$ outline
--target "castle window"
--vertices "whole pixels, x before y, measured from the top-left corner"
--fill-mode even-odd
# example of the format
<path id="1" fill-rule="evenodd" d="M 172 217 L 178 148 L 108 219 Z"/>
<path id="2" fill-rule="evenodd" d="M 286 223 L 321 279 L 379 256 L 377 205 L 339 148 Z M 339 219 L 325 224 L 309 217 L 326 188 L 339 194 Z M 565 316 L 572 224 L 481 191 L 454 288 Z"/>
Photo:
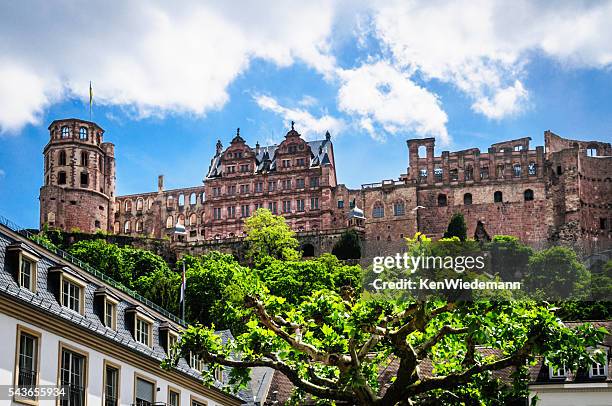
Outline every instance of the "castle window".
<path id="1" fill-rule="evenodd" d="M 471 205 L 472 203 L 472 194 L 470 193 L 465 193 L 463 197 L 464 206 L 465 205 Z"/>
<path id="2" fill-rule="evenodd" d="M 405 213 L 405 206 L 404 202 L 403 202 L 399 201 L 401 202 L 396 202 L 393 204 L 394 214 L 396 216 L 403 216 Z"/>
<path id="3" fill-rule="evenodd" d="M 231 185 L 227 187 L 227 194 L 231 196 L 235 195 L 236 193 L 236 187 L 235 185 Z"/>
<path id="4" fill-rule="evenodd" d="M 124 233 L 130 233 L 131 231 L 131 224 L 129 220 L 124 222 Z"/>
<path id="5" fill-rule="evenodd" d="M 519 152 L 523 150 L 523 146 L 521 145 L 515 145 L 514 147 L 514 151 L 517 152 Z"/>
<path id="6" fill-rule="evenodd" d="M 442 182 L 443 174 L 443 169 L 439 167 L 436 167 L 434 170 L 434 178 L 436 182 Z"/>
<path id="7" fill-rule="evenodd" d="M 80 127 L 79 132 L 79 136 L 80 140 L 87 140 L 88 136 L 88 131 L 86 127 Z"/>
<path id="8" fill-rule="evenodd" d="M 344 208 L 344 201 L 342 200 L 338 200 L 337 203 L 337 207 L 340 209 Z"/>
<path id="9" fill-rule="evenodd" d="M 372 212 L 372 216 L 375 218 L 380 218 L 384 217 L 384 207 L 382 203 L 378 202 L 374 205 Z"/>
<path id="10" fill-rule="evenodd" d="M 282 180 L 282 188 L 283 190 L 287 190 L 291 189 L 291 179 L 284 179 L 286 180 Z"/>
<path id="11" fill-rule="evenodd" d="M 142 220 L 138 220 L 136 223 L 136 232 L 142 232 L 143 230 L 143 224 Z"/>
<path id="12" fill-rule="evenodd" d="M 305 209 L 305 204 L 303 199 L 298 199 L 296 200 L 297 210 L 299 212 L 303 212 Z"/>
<path id="13" fill-rule="evenodd" d="M 290 213 L 291 211 L 291 202 L 290 200 L 286 200 L 284 201 L 283 202 L 283 213 Z"/>
<path id="14" fill-rule="evenodd" d="M 489 169 L 486 165 L 485 167 L 481 167 L 480 172 L 480 179 L 488 179 L 489 177 Z"/>
<path id="15" fill-rule="evenodd" d="M 81 166 L 88 166 L 89 156 L 87 152 L 83 151 L 82 153 L 81 151 L 81 163 L 80 161 Z"/>
<path id="16" fill-rule="evenodd" d="M 137 211 L 141 211 L 143 210 L 144 202 L 142 198 L 138 198 L 136 204 L 136 209 Z"/>
<path id="17" fill-rule="evenodd" d="M 113 232 L 114 234 L 118 234 L 120 231 L 120 223 L 118 222 L 114 222 L 113 227 Z"/>
<path id="18" fill-rule="evenodd" d="M 171 215 L 167 217 L 166 222 L 166 228 L 168 228 L 169 229 L 174 227 L 174 223 L 173 216 Z"/>
<path id="19" fill-rule="evenodd" d="M 296 153 L 297 151 L 297 145 L 290 145 L 288 148 L 288 152 L 291 153 Z"/>
<path id="20" fill-rule="evenodd" d="M 563 171 L 562 170 L 562 166 L 558 165 L 560 166 L 557 166 L 557 175 L 560 175 L 558 176 L 562 175 Z"/>
<path id="21" fill-rule="evenodd" d="M 249 165 L 247 164 L 242 164 L 244 165 L 240 165 L 240 172 L 243 173 L 249 172 Z"/>
<path id="22" fill-rule="evenodd" d="M 514 177 L 520 177 L 522 172 L 521 165 L 519 164 L 514 164 L 513 167 L 513 171 Z"/>
<path id="23" fill-rule="evenodd" d="M 62 149 L 59 153 L 58 161 L 58 165 L 62 166 L 65 165 L 66 165 L 66 152 L 63 150 Z"/>
<path id="24" fill-rule="evenodd" d="M 185 198 L 183 194 L 180 194 L 178 198 L 178 203 L 179 207 L 180 207 L 184 206 L 185 202 Z"/>
<path id="25" fill-rule="evenodd" d="M 58 184 L 61 185 L 65 185 L 66 183 L 66 172 L 62 171 L 58 172 Z"/>
<path id="26" fill-rule="evenodd" d="M 473 179 L 473 170 L 472 166 L 467 166 L 465 169 L 464 173 L 464 177 L 466 181 L 469 181 Z"/>
<path id="27" fill-rule="evenodd" d="M 247 194 L 249 193 L 250 185 L 248 184 L 242 184 L 244 185 L 240 185 L 240 193 L 243 194 Z"/>
<path id="28" fill-rule="evenodd" d="M 230 206 L 228 207 L 227 208 L 227 214 L 228 218 L 235 218 L 235 208 L 234 206 Z"/>
<path id="29" fill-rule="evenodd" d="M 426 158 L 427 154 L 426 146 L 422 145 L 418 147 L 418 157 L 421 158 Z"/>
<path id="30" fill-rule="evenodd" d="M 530 162 L 528 166 L 528 175 L 531 176 L 535 176 L 537 172 L 537 166 L 535 162 Z"/>
<path id="31" fill-rule="evenodd" d="M 197 199 L 197 198 L 195 193 L 191 193 L 189 198 L 189 202 L 190 206 L 192 206 L 196 205 Z"/>
<path id="32" fill-rule="evenodd" d="M 221 208 L 213 208 L 213 218 L 216 220 L 220 220 L 222 216 L 221 215 Z"/>
<path id="33" fill-rule="evenodd" d="M 168 196 L 166 202 L 167 208 L 172 208 L 174 204 L 174 200 L 173 196 Z"/>
<path id="34" fill-rule="evenodd" d="M 589 146 L 586 151 L 587 156 L 592 157 L 596 157 L 598 156 L 597 152 L 597 148 L 593 146 Z"/>
<path id="35" fill-rule="evenodd" d="M 421 168 L 419 172 L 419 179 L 420 183 L 425 183 L 427 180 L 428 172 L 426 168 Z"/>
<path id="36" fill-rule="evenodd" d="M 99 220 L 95 220 L 94 225 L 94 227 L 99 229 L 101 226 L 101 224 Z"/>
<path id="37" fill-rule="evenodd" d="M 130 213 L 132 210 L 132 204 L 131 200 L 126 200 L 124 204 L 125 211 L 126 213 Z"/>
<path id="38" fill-rule="evenodd" d="M 227 173 L 232 174 L 230 173 L 235 173 L 235 166 L 233 165 L 227 167 Z"/>
<path id="39" fill-rule="evenodd" d="M 255 185 L 255 191 L 256 193 L 260 193 L 263 192 L 263 182 L 256 182 Z"/>
<path id="40" fill-rule="evenodd" d="M 80 175 L 80 183 L 82 187 L 86 187 L 88 184 L 88 173 L 86 172 L 82 172 Z"/>
<path id="41" fill-rule="evenodd" d="M 296 180 L 296 188 L 301 189 L 305 187 L 305 179 L 301 178 L 297 179 Z"/>
<path id="42" fill-rule="evenodd" d="M 496 191 L 494 194 L 494 202 L 497 203 L 501 203 L 503 200 L 503 196 L 501 191 Z"/>
<path id="43" fill-rule="evenodd" d="M 528 189 L 524 191 L 524 201 L 533 201 L 534 199 L 534 194 L 533 190 L 529 189 Z"/>
<path id="44" fill-rule="evenodd" d="M 300 158 L 296 160 L 296 166 L 301 167 L 305 166 L 305 160 L 304 158 Z"/>
<path id="45" fill-rule="evenodd" d="M 180 226 L 185 226 L 185 218 L 183 214 L 178 215 L 177 224 L 182 225 Z"/>
<path id="46" fill-rule="evenodd" d="M 600 218 L 600 229 L 603 230 L 607 230 L 608 228 L 608 219 L 606 218 Z"/>
<path id="47" fill-rule="evenodd" d="M 277 214 L 277 202 L 269 202 L 268 205 L 268 210 L 274 214 Z"/>
<path id="48" fill-rule="evenodd" d="M 319 185 L 319 177 L 312 177 L 308 180 L 310 180 L 310 186 L 311 188 L 318 187 Z"/>
<path id="49" fill-rule="evenodd" d="M 313 210 L 318 210 L 319 208 L 319 198 L 317 197 L 311 197 L 311 202 L 310 209 Z"/>
<path id="50" fill-rule="evenodd" d="M 437 198 L 437 202 L 439 207 L 442 207 L 447 206 L 447 198 L 446 194 L 439 194 Z"/>
<path id="51" fill-rule="evenodd" d="M 268 191 L 275 191 L 276 189 L 276 182 L 274 181 L 269 181 L 268 184 Z"/>
<path id="52" fill-rule="evenodd" d="M 63 126 L 61 129 L 61 138 L 65 139 L 69 137 L 69 127 L 67 126 Z"/>
<path id="53" fill-rule="evenodd" d="M 282 167 L 285 168 L 286 168 L 290 167 L 290 162 L 292 162 L 288 159 L 284 159 L 283 161 L 282 159 Z"/>
<path id="54" fill-rule="evenodd" d="M 194 213 L 192 213 L 189 218 L 189 225 L 193 226 L 197 225 L 197 215 Z"/>
<path id="55" fill-rule="evenodd" d="M 241 208 L 241 216 L 244 218 L 249 217 L 250 213 L 250 206 L 248 205 L 242 205 Z"/>
<path id="56" fill-rule="evenodd" d="M 456 169 L 451 169 L 449 172 L 450 176 L 450 180 L 453 181 L 457 181 L 458 179 L 458 170 Z"/>

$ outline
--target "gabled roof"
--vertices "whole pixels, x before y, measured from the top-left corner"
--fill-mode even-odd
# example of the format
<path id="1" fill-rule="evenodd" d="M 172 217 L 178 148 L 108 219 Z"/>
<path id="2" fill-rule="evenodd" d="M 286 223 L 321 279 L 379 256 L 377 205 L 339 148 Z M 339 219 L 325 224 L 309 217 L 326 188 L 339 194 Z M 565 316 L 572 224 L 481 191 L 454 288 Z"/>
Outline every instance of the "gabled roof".
<path id="1" fill-rule="evenodd" d="M 327 138 L 322 140 L 307 141 L 306 143 L 309 147 L 311 151 L 311 157 L 310 168 L 322 166 L 331 165 L 331 139 Z M 276 153 L 278 149 L 278 145 L 265 146 L 260 147 L 258 152 L 255 153 L 256 163 L 256 173 L 267 172 L 271 172 L 275 171 L 277 167 L 276 162 Z M 222 176 L 222 168 L 221 161 L 225 151 L 216 155 L 211 159 L 211 163 L 205 179 L 217 178 Z M 239 137 L 238 134 L 231 143 Z"/>

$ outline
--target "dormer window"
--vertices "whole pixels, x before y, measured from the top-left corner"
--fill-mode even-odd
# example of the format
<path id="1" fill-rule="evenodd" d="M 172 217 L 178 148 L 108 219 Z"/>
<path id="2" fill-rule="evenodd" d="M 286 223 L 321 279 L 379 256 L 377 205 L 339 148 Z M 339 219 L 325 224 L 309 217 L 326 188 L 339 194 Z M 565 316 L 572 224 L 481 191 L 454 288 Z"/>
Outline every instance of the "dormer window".
<path id="1" fill-rule="evenodd" d="M 7 247 L 7 251 L 8 259 L 11 263 L 11 267 L 14 271 L 15 280 L 21 288 L 24 288 L 32 292 L 36 292 L 37 278 L 37 264 L 40 258 L 30 248 L 21 242 L 12 244 Z"/>
<path id="2" fill-rule="evenodd" d="M 101 287 L 95 291 L 94 298 L 94 309 L 99 315 L 100 319 L 105 326 L 113 330 L 117 330 L 117 305 L 119 301 L 118 297 L 111 293 L 108 289 Z"/>
<path id="3" fill-rule="evenodd" d="M 176 348 L 174 348 L 177 344 L 179 340 L 179 333 L 177 328 L 168 322 L 163 322 L 159 328 L 159 332 L 160 344 L 164 349 L 168 357 L 173 357 L 175 354 Z"/>
<path id="4" fill-rule="evenodd" d="M 88 138 L 88 131 L 86 127 L 80 127 L 79 132 L 79 139 L 82 140 L 87 140 Z"/>
<path id="5" fill-rule="evenodd" d="M 193 369 L 197 370 L 198 371 L 202 371 L 204 368 L 204 362 L 196 355 L 191 352 L 189 354 L 189 366 Z"/>
<path id="6" fill-rule="evenodd" d="M 126 320 L 130 330 L 135 340 L 136 341 L 149 347 L 153 347 L 152 331 L 154 320 L 146 314 L 142 308 L 138 306 L 131 306 L 126 311 Z"/>
<path id="7" fill-rule="evenodd" d="M 559 380 L 563 380 L 567 379 L 567 372 L 565 366 L 565 365 L 559 367 L 549 366 L 549 375 L 550 379 Z"/>
<path id="8" fill-rule="evenodd" d="M 64 307 L 82 315 L 84 314 L 85 294 L 86 281 L 73 270 L 65 266 L 61 267 L 57 266 L 49 269 L 49 281 L 59 303 Z"/>

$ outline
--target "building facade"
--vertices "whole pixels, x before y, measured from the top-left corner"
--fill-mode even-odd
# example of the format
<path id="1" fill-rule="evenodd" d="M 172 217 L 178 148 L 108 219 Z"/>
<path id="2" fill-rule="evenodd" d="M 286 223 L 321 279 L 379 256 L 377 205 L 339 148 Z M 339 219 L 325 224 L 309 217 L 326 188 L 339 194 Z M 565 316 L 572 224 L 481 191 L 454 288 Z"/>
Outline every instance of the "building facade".
<path id="1" fill-rule="evenodd" d="M 321 140 L 307 141 L 292 127 L 279 145 L 250 147 L 238 132 L 225 150 L 219 140 L 202 186 L 165 191 L 162 176 L 158 179 L 158 192 L 114 196 L 114 161 L 112 144 L 100 143 L 103 131 L 96 124 L 75 120 L 57 120 L 50 125 L 50 142 L 45 148 L 45 185 L 41 190 L 41 226 L 47 224 L 69 231 L 73 226 L 89 233 L 101 228 L 118 234 L 144 235 L 156 238 L 172 237 L 177 223 L 185 226 L 187 233 L 185 240 L 193 245 L 243 237 L 243 221 L 261 206 L 283 216 L 298 235 L 329 234 L 337 235 L 349 227 L 357 228 L 367 249 L 366 255 L 376 255 L 384 251 L 403 249 L 404 238 L 420 231 L 437 239 L 443 235 L 452 214 L 460 211 L 465 217 L 470 237 L 485 238 L 500 234 L 513 235 L 532 245 L 542 245 L 555 240 L 567 240 L 584 245 L 587 252 L 610 247 L 612 210 L 612 150 L 609 142 L 567 140 L 549 131 L 545 131 L 545 145 L 532 148 L 528 137 L 492 144 L 485 153 L 476 148 L 453 152 L 444 151 L 436 157 L 434 138 L 408 140 L 408 171 L 394 179 L 363 185 L 358 189 L 351 189 L 337 182 L 333 144 L 329 132 Z M 99 138 L 81 141 L 80 132 L 83 126 L 100 134 Z M 351 221 L 351 211 L 360 208 L 365 216 L 357 227 Z M 79 157 L 85 147 L 93 157 L 83 162 Z M 60 160 L 63 150 L 71 160 Z M 91 173 L 87 179 L 79 178 L 84 172 Z M 69 138 L 62 138 L 66 130 Z"/>
<path id="2" fill-rule="evenodd" d="M 207 367 L 193 356 L 190 360 L 181 359 L 175 368 L 167 370 L 161 368 L 160 363 L 172 350 L 172 344 L 178 340 L 184 325 L 180 320 L 158 307 L 129 293 L 99 273 L 78 266 L 36 244 L 14 229 L 0 223 L 0 337 L 5 355 L 0 360 L 0 382 L 24 391 L 5 404 L 54 405 L 84 406 L 89 405 L 148 405 L 202 406 L 254 404 L 253 392 L 246 390 L 235 396 L 221 389 L 227 384 L 227 371 L 215 371 L 216 383 L 212 386 L 203 385 L 200 372 Z M 36 387 L 65 387 L 64 396 L 43 396 L 28 395 L 27 390 Z M 231 339 L 230 332 L 220 332 L 224 339 Z"/>

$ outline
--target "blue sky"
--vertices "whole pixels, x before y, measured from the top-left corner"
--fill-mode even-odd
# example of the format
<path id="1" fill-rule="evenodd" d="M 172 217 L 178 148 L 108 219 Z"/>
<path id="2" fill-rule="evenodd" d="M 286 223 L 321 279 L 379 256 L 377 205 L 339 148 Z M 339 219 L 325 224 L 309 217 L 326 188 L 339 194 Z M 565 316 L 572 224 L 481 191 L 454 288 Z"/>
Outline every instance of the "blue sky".
<path id="1" fill-rule="evenodd" d="M 205 7 L 187 1 L 180 10 L 167 8 L 165 2 L 117 2 L 114 7 L 101 7 L 93 3 L 77 7 L 60 2 L 50 22 L 46 4 L 0 4 L 0 213 L 29 228 L 38 226 L 38 190 L 42 182 L 42 150 L 48 139 L 47 126 L 52 120 L 65 117 L 88 118 L 87 93 L 90 79 L 94 88 L 94 120 L 106 130 L 105 139 L 116 144 L 118 195 L 155 190 L 157 174 L 165 174 L 167 189 L 201 184 L 218 138 L 227 145 L 238 127 L 249 144 L 279 142 L 293 119 L 297 130 L 312 140 L 330 130 L 334 141 L 339 181 L 351 187 L 398 177 L 408 167 L 405 139 L 436 136 L 438 151 L 487 146 L 500 140 L 531 136 L 535 145 L 542 145 L 544 130 L 579 139 L 612 140 L 612 31 L 607 25 L 612 18 L 611 2 L 560 3 L 553 8 L 527 2 L 397 2 L 366 3 L 356 2 L 291 3 L 263 8 L 252 2 L 229 5 L 213 2 Z"/>

